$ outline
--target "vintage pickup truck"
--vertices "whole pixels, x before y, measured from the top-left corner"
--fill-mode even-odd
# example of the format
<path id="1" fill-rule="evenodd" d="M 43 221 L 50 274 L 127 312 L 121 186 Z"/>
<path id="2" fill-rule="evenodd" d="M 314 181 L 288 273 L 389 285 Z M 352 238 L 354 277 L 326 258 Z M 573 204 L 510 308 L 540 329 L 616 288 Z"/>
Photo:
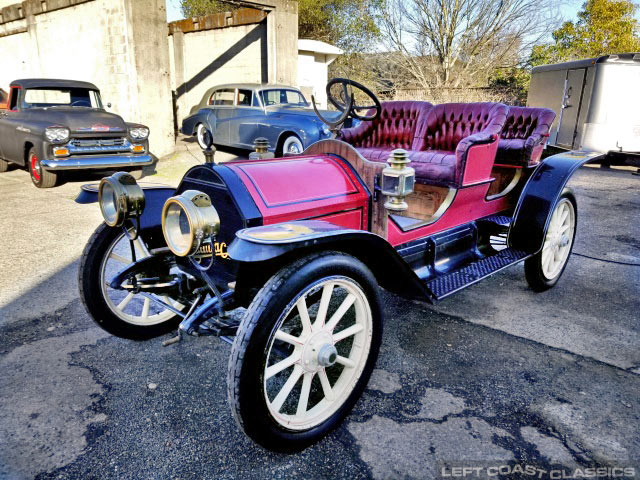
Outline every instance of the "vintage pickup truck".
<path id="1" fill-rule="evenodd" d="M 34 185 L 40 188 L 48 188 L 57 185 L 61 171 L 82 169 L 103 170 L 141 170 L 143 166 L 153 164 L 153 159 L 148 150 L 149 129 L 145 126 L 126 122 L 119 116 L 104 110 L 99 90 L 95 85 L 87 82 L 51 79 L 27 79 L 11 82 L 8 101 L 5 108 L 0 108 L 0 172 L 7 171 L 10 162 L 28 168 Z"/>

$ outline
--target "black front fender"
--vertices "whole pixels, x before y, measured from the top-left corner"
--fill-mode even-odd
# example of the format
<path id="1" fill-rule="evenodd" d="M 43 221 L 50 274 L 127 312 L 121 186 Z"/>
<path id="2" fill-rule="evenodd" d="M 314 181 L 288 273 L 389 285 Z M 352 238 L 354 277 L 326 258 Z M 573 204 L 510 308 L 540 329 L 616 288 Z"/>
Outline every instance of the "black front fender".
<path id="1" fill-rule="evenodd" d="M 432 300 L 430 295 L 417 275 L 389 243 L 381 237 L 370 232 L 343 228 L 328 222 L 311 220 L 309 221 L 296 221 L 241 230 L 236 234 L 236 238 L 228 248 L 229 257 L 240 264 L 238 283 L 242 284 L 263 282 L 285 265 L 306 255 L 320 251 L 338 251 L 354 256 L 360 260 L 371 269 L 380 285 L 386 289 L 406 297 Z M 243 276 L 250 276 L 253 278 L 239 278 Z"/>
<path id="2" fill-rule="evenodd" d="M 567 183 L 576 170 L 586 163 L 604 155 L 600 153 L 592 152 L 571 151 L 554 155 L 547 158 L 538 166 L 526 184 L 515 209 L 514 218 L 509 234 L 508 243 L 510 247 L 532 254 L 536 253 L 542 248 L 548 225 L 557 202 Z"/>

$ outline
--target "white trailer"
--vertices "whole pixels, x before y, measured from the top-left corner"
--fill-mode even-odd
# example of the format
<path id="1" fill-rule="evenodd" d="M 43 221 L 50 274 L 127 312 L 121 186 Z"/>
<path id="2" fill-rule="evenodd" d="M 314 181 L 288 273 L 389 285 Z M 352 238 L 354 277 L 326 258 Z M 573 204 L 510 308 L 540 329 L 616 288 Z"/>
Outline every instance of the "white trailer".
<path id="1" fill-rule="evenodd" d="M 610 163 L 622 158 L 623 163 L 638 165 L 640 158 L 640 95 L 638 91 L 640 84 L 640 53 L 624 53 L 596 58 L 543 66 L 533 68 L 527 106 L 551 108 L 558 114 L 551 128 L 548 145 L 567 150 L 589 150 L 608 154 L 604 162 Z"/>

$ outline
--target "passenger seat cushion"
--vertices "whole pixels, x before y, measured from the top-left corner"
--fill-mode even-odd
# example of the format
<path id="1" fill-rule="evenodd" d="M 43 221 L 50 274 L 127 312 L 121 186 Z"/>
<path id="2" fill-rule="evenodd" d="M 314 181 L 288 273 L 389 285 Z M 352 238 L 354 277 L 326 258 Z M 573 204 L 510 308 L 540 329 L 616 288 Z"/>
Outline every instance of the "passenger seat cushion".
<path id="1" fill-rule="evenodd" d="M 552 124 L 555 118 L 555 111 L 544 108 L 520 107 L 509 107 L 509 111 L 505 125 L 501 133 L 496 163 L 520 165 L 526 165 L 538 160 L 542 151 L 542 147 L 546 141 Z"/>
<path id="2" fill-rule="evenodd" d="M 431 103 L 418 101 L 392 101 L 381 103 L 381 115 L 373 121 L 364 121 L 353 128 L 341 130 L 339 138 L 355 147 L 393 149 L 398 148 L 411 149 L 418 123 L 424 118 L 426 114 L 432 107 Z"/>

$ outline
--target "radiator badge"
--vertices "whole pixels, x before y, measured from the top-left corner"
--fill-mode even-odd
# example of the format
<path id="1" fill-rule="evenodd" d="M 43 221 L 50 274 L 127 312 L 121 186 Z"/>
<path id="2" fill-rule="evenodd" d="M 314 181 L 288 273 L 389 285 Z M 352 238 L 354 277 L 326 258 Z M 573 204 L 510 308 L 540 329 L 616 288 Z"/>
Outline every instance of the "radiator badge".
<path id="1" fill-rule="evenodd" d="M 227 244 L 224 242 L 216 242 L 215 241 L 214 246 L 215 255 L 225 259 L 229 257 L 229 255 L 226 250 L 227 250 Z"/>

